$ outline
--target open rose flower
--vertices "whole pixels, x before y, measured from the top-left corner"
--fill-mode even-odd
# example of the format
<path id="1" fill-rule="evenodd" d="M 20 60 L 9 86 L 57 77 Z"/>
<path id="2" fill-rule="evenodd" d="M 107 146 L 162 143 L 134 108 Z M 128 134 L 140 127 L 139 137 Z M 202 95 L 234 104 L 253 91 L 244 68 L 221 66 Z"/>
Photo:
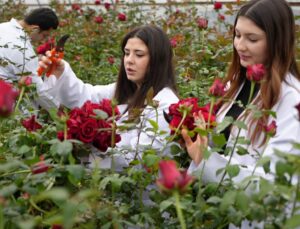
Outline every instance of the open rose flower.
<path id="1" fill-rule="evenodd" d="M 208 26 L 208 20 L 205 18 L 201 17 L 197 19 L 197 24 L 199 29 L 206 29 Z"/>
<path id="2" fill-rule="evenodd" d="M 123 13 L 119 13 L 118 16 L 118 20 L 121 21 L 126 21 L 126 15 Z"/>
<path id="3" fill-rule="evenodd" d="M 19 93 L 18 92 L 11 84 L 4 81 L 0 79 L 0 117 L 7 117 L 13 112 L 16 99 Z"/>
<path id="4" fill-rule="evenodd" d="M 36 121 L 36 117 L 37 116 L 33 115 L 27 119 L 22 120 L 21 123 L 27 130 L 27 131 L 32 132 L 36 131 L 37 130 L 43 128 L 41 127 L 43 126 Z"/>
<path id="5" fill-rule="evenodd" d="M 176 190 L 177 190 L 182 193 L 186 191 L 187 187 L 193 182 L 194 178 L 186 173 L 188 172 L 186 171 L 181 171 L 177 168 L 176 163 L 177 162 L 169 160 L 167 161 L 162 161 L 159 163 L 159 167 L 161 176 L 156 182 L 158 186 L 162 191 L 169 192 Z"/>
<path id="6" fill-rule="evenodd" d="M 102 151 L 106 151 L 108 147 L 113 147 L 112 143 L 113 131 L 113 125 L 115 125 L 112 118 L 113 114 L 116 120 L 120 114 L 120 113 L 117 107 L 112 107 L 112 102 L 108 99 L 104 99 L 99 103 L 93 103 L 90 101 L 86 101 L 81 108 L 75 108 L 70 111 L 66 122 L 67 126 L 67 139 L 77 139 L 85 143 L 91 143 L 97 148 Z M 57 138 L 63 141 L 65 138 L 64 131 L 57 131 Z M 115 134 L 114 145 L 121 140 L 121 139 L 119 134 Z M 98 115 L 97 110 L 107 115 Z"/>
<path id="7" fill-rule="evenodd" d="M 102 19 L 104 18 L 100 16 L 96 16 L 94 19 L 95 23 L 100 24 L 102 23 L 104 19 Z"/>
<path id="8" fill-rule="evenodd" d="M 247 71 L 246 76 L 248 80 L 258 82 L 262 80 L 264 76 L 266 71 L 265 72 L 265 68 L 263 64 L 253 64 L 255 65 L 251 65 L 247 66 Z"/>
<path id="9" fill-rule="evenodd" d="M 220 10 L 222 7 L 222 3 L 217 1 L 214 3 L 214 9 L 216 10 Z"/>

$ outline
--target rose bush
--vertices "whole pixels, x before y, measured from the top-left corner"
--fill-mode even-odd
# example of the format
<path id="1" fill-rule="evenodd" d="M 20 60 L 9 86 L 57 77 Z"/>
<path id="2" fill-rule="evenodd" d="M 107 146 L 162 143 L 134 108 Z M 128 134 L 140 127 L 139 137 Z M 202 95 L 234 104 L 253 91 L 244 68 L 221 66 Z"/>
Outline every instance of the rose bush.
<path id="1" fill-rule="evenodd" d="M 81 108 L 60 111 L 52 110 L 48 112 L 33 105 L 37 95 L 34 86 L 26 81 L 20 84 L 0 82 L 0 228 L 128 228 L 132 227 L 147 228 L 202 228 L 226 228 L 230 225 L 241 226 L 244 220 L 262 222 L 265 228 L 296 228 L 300 226 L 298 209 L 299 201 L 299 181 L 294 178 L 299 177 L 300 160 L 298 155 L 290 155 L 277 151 L 277 157 L 283 159 L 275 165 L 274 182 L 250 176 L 238 184 L 231 182 L 239 171 L 239 167 L 229 165 L 217 173 L 226 175 L 220 184 L 203 182 L 201 171 L 192 178 L 185 171 L 177 168 L 188 164 L 189 160 L 185 151 L 173 142 L 167 142 L 163 149 L 170 152 L 169 156 L 152 147 L 144 149 L 143 157 L 135 160 L 122 172 L 86 167 L 83 161 L 77 161 L 75 155 L 89 155 L 92 149 L 86 144 L 92 144 L 101 151 L 108 151 L 113 161 L 119 154 L 126 154 L 128 149 L 116 149 L 112 143 L 113 129 L 117 128 L 113 123 L 118 114 L 108 99 L 99 104 L 88 102 Z M 151 1 L 145 1 L 151 9 L 151 13 L 138 4 L 130 4 L 125 1 L 96 1 L 94 6 L 78 1 L 70 5 L 51 0 L 51 5 L 60 16 L 60 27 L 53 35 L 59 37 L 64 34 L 71 34 L 70 42 L 66 43 L 65 58 L 71 65 L 79 78 L 91 84 L 106 84 L 116 80 L 121 59 L 120 41 L 128 29 L 140 24 L 155 23 L 167 32 L 172 42 L 180 97 L 181 101 L 169 108 L 169 119 L 172 133 L 181 125 L 198 133 L 203 133 L 195 127 L 193 112 L 201 111 L 204 117 L 212 125 L 204 132 L 209 135 L 215 151 L 223 148 L 226 142 L 220 132 L 229 125 L 235 125 L 239 128 L 243 128 L 244 124 L 228 119 L 216 125 L 214 116 L 219 108 L 218 98 L 224 95 L 225 87 L 221 82 L 232 50 L 232 16 L 240 3 L 225 3 L 201 4 L 202 10 L 187 2 L 180 4 L 170 1 L 165 5 L 150 5 Z M 12 17 L 21 18 L 26 8 L 24 4 L 13 1 L 1 2 L 1 20 L 8 21 Z M 251 80 L 261 80 L 263 76 L 262 66 L 257 65 L 247 72 Z M 276 122 L 260 124 L 270 140 L 276 133 Z M 270 158 L 262 156 L 256 166 L 270 172 Z M 238 153 L 247 154 L 246 147 L 241 147 L 248 139 L 239 139 Z M 243 189 L 245 185 L 257 191 L 253 195 Z M 156 189 L 155 182 L 169 192 L 161 192 Z M 154 132 L 159 137 L 164 137 L 166 133 Z M 208 158 L 212 152 L 208 150 L 203 157 Z M 114 143 L 120 141 L 119 136 L 115 134 Z M 300 115 L 300 104 L 295 107 Z M 211 85 L 216 76 L 220 79 Z M 22 95 L 16 90 L 17 86 L 21 89 Z M 293 146 L 300 149 L 299 142 Z M 170 154 L 176 162 L 170 161 Z M 158 127 L 152 122 L 153 129 Z M 186 120 L 182 119 L 186 112 Z"/>

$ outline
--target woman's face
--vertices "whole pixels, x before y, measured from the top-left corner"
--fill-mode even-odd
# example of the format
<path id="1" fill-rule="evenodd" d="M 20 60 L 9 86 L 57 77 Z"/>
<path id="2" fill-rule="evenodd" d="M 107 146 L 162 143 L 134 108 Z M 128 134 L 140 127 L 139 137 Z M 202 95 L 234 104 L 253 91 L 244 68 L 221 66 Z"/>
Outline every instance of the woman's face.
<path id="1" fill-rule="evenodd" d="M 251 20 L 245 17 L 240 16 L 237 21 L 235 29 L 234 46 L 240 58 L 240 62 L 243 67 L 247 67 L 248 65 L 259 64 L 266 64 L 267 56 L 267 42 L 266 33 L 262 30 Z"/>
<path id="2" fill-rule="evenodd" d="M 150 56 L 148 48 L 142 40 L 138 38 L 134 37 L 129 39 L 128 40 L 124 48 L 124 64 L 128 80 L 134 82 L 137 86 L 141 85 L 144 79 L 146 72 L 147 72 L 150 59 Z"/>

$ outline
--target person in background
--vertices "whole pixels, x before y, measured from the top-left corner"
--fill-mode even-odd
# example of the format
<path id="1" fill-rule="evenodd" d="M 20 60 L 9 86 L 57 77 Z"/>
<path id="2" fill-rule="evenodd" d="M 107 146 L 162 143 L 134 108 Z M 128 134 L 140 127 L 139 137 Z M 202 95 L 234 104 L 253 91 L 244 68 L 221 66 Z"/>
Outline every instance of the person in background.
<path id="1" fill-rule="evenodd" d="M 9 21 L 0 24 L 0 79 L 3 79 L 7 81 L 19 81 L 24 76 L 31 76 L 33 83 L 37 84 L 37 89 L 41 89 L 43 82 L 41 78 L 37 76 L 38 62 L 38 58 L 34 50 L 34 45 L 47 40 L 53 30 L 57 29 L 59 22 L 57 15 L 51 8 L 38 8 L 29 12 L 23 19 L 19 20 L 13 18 Z"/>

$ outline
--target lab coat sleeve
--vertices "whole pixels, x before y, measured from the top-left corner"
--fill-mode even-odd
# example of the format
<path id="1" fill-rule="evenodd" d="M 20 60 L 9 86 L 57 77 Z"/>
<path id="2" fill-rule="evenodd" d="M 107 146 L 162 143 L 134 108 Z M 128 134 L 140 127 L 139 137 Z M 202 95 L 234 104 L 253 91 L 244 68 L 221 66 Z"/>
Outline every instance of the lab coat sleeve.
<path id="1" fill-rule="evenodd" d="M 43 86 L 39 92 L 40 97 L 44 97 L 44 101 L 50 99 L 56 104 L 61 104 L 69 108 L 80 107 L 87 101 L 89 100 L 93 102 L 99 102 L 104 98 L 108 99 L 112 99 L 115 91 L 115 84 L 103 85 L 98 85 L 94 86 L 90 84 L 84 83 L 82 80 L 78 79 L 68 63 L 64 61 L 65 65 L 64 71 L 59 79 L 55 80 L 51 80 L 45 81 Z M 50 77 L 55 77 L 54 75 Z"/>

